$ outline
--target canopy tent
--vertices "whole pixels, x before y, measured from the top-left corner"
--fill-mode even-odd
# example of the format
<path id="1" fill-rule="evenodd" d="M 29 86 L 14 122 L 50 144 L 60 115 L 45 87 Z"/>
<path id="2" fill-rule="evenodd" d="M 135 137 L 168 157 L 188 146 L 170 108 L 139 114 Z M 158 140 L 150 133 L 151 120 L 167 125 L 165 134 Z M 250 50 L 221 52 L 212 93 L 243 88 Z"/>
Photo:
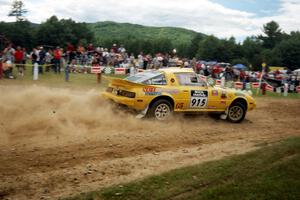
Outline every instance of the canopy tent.
<path id="1" fill-rule="evenodd" d="M 233 66 L 234 69 L 243 70 L 247 69 L 247 67 L 245 65 L 241 64 L 237 64 Z"/>
<path id="2" fill-rule="evenodd" d="M 300 73 L 300 67 L 299 69 L 292 71 L 295 72 Z"/>

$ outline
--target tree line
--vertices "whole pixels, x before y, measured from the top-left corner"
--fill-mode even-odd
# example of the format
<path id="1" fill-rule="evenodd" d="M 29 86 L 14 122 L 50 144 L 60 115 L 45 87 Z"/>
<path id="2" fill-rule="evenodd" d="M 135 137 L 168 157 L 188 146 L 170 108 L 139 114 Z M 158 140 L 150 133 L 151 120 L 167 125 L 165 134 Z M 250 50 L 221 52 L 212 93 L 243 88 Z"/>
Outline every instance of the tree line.
<path id="1" fill-rule="evenodd" d="M 110 47 L 115 43 L 124 45 L 129 53 L 133 53 L 136 55 L 141 52 L 154 54 L 158 52 L 167 53 L 176 48 L 178 56 L 189 58 L 195 57 L 202 60 L 210 61 L 227 62 L 233 64 L 240 63 L 252 67 L 253 70 L 259 70 L 263 62 L 273 66 L 284 66 L 293 69 L 299 68 L 300 58 L 300 32 L 296 31 L 289 34 L 282 31 L 278 23 L 274 21 L 269 22 L 263 26 L 263 30 L 264 34 L 255 36 L 248 37 L 241 43 L 236 42 L 234 37 L 227 39 L 220 39 L 212 35 L 209 36 L 198 33 L 190 42 L 174 43 L 168 38 L 159 38 L 145 39 L 141 37 L 130 36 L 106 39 L 100 41 L 95 39 L 95 34 L 86 23 L 80 23 L 70 19 L 63 19 L 59 20 L 56 16 L 52 16 L 44 22 L 40 24 L 34 24 L 24 20 L 18 20 L 13 23 L 0 22 L 0 48 L 3 49 L 7 42 L 30 49 L 38 45 L 42 45 L 46 47 L 54 47 L 58 46 L 65 47 L 68 43 L 86 45 L 93 42 L 94 46 Z"/>

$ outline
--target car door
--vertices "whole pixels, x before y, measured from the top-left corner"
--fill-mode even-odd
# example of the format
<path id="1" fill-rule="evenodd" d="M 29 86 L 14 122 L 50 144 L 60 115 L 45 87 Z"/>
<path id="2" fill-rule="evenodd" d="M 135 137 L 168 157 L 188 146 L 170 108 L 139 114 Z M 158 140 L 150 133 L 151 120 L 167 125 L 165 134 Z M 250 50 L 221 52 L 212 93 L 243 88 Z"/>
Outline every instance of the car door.
<path id="1" fill-rule="evenodd" d="M 195 111 L 204 110 L 208 109 L 209 103 L 209 90 L 207 84 L 203 82 L 199 82 L 199 80 L 196 74 L 194 73 L 178 73 L 177 72 L 176 77 L 179 83 L 179 87 L 181 92 L 184 99 L 184 108 L 188 111 Z"/>
<path id="2" fill-rule="evenodd" d="M 208 109 L 212 110 L 219 111 L 225 110 L 227 102 L 227 95 L 224 91 L 223 89 L 216 87 L 210 87 L 208 88 L 209 98 Z"/>

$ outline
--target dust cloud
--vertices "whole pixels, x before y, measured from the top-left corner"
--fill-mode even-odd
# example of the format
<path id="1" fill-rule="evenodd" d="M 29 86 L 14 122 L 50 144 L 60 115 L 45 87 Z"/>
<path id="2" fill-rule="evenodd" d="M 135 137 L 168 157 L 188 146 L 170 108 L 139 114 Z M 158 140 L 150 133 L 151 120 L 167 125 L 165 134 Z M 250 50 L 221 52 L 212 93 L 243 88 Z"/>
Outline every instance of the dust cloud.
<path id="1" fill-rule="evenodd" d="M 134 114 L 118 110 L 117 108 L 102 97 L 99 91 L 93 90 L 84 91 L 60 88 L 52 88 L 40 86 L 0 86 L 0 144 L 16 143 L 21 138 L 26 139 L 26 141 L 34 143 L 39 142 L 38 137 L 44 137 L 44 143 L 50 143 L 50 139 L 55 139 L 59 143 L 58 139 L 67 138 L 71 140 L 74 138 L 83 138 L 88 134 L 96 134 L 100 135 L 118 131 L 133 132 L 141 130 L 155 130 L 160 129 L 163 131 L 173 131 L 178 130 L 179 123 L 174 122 L 165 123 L 161 123 L 150 120 L 146 120 L 136 119 Z"/>

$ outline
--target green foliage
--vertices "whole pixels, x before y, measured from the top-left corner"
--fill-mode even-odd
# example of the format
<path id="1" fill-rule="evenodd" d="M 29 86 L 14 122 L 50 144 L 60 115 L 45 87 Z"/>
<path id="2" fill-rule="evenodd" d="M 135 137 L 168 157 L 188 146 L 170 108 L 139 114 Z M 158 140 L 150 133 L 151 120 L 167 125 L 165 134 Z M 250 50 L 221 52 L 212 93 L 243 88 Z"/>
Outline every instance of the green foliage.
<path id="1" fill-rule="evenodd" d="M 280 44 L 275 47 L 274 51 L 276 51 L 279 56 L 280 54 L 281 61 L 283 66 L 287 66 L 292 69 L 296 69 L 299 68 L 300 62 L 300 33 L 298 32 L 293 32 L 288 40 L 283 40 Z"/>
<path id="2" fill-rule="evenodd" d="M 241 45 L 237 44 L 236 43 L 234 38 L 224 39 L 219 39 L 214 36 L 208 36 L 199 42 L 199 44 L 197 54 L 197 58 L 199 58 L 203 60 L 213 60 L 221 62 L 232 62 L 232 60 L 239 58 L 243 56 L 243 50 Z"/>
<path id="3" fill-rule="evenodd" d="M 210 35 L 212 36 L 209 36 L 204 39 L 199 43 L 199 47 L 197 53 L 197 58 L 204 60 L 214 60 L 218 59 L 219 52 L 218 49 L 220 46 L 220 40 L 214 36 Z"/>
<path id="4" fill-rule="evenodd" d="M 78 41 L 86 40 L 87 42 L 91 42 L 93 38 L 93 33 L 90 31 L 85 23 L 77 23 L 74 21 L 70 19 L 64 19 L 60 20 L 55 16 L 50 17 L 45 23 L 42 23 L 39 27 L 36 36 L 38 45 L 39 44 L 53 46 L 66 46 L 68 42 L 69 43 L 76 45 L 80 42 Z"/>
<path id="5" fill-rule="evenodd" d="M 259 40 L 255 37 L 247 37 L 243 43 L 242 48 L 243 46 L 244 56 L 252 66 L 253 69 L 256 70 L 260 70 L 261 68 L 261 63 L 263 62 L 263 58 L 261 54 L 263 50 L 262 44 L 260 40 Z"/>
<path id="6" fill-rule="evenodd" d="M 282 33 L 278 23 L 274 21 L 271 21 L 263 26 L 263 32 L 264 32 L 266 36 L 263 36 L 261 35 L 257 37 L 263 41 L 263 46 L 266 48 L 271 49 L 275 47 L 275 45 L 279 43 L 282 39 Z"/>
<path id="7" fill-rule="evenodd" d="M 30 22 L 26 21 L 17 21 L 19 22 L 12 23 L 8 23 L 0 22 L 0 31 L 1 35 L 7 39 L 7 42 L 1 41 L 3 42 L 0 43 L 0 47 L 2 50 L 8 41 L 9 42 L 11 42 L 16 45 L 21 45 L 19 46 L 30 48 L 34 45 L 35 41 L 34 34 L 35 36 L 35 30 L 36 30 L 32 24 Z"/>
<path id="8" fill-rule="evenodd" d="M 87 46 L 88 43 L 93 42 L 95 46 L 100 46 L 109 48 L 115 43 L 119 45 L 123 45 L 129 53 L 134 53 L 135 56 L 142 52 L 146 54 L 165 53 L 171 53 L 173 48 L 177 49 L 177 55 L 181 57 L 191 58 L 196 57 L 202 60 L 224 62 L 234 64 L 238 62 L 247 65 L 252 66 L 252 70 L 261 70 L 261 65 L 264 61 L 270 66 L 283 66 L 292 69 L 299 68 L 300 58 L 300 32 L 294 32 L 287 34 L 281 31 L 278 23 L 272 21 L 264 25 L 263 30 L 265 35 L 247 37 L 242 44 L 237 43 L 233 37 L 226 39 L 219 39 L 213 35 L 209 36 L 189 30 L 181 28 L 163 27 L 150 27 L 126 23 L 105 22 L 91 23 L 78 23 L 70 19 L 63 19 L 59 20 L 56 16 L 52 16 L 45 22 L 39 25 L 31 23 L 27 21 L 21 21 L 14 23 L 8 23 L 0 22 L 0 48 L 3 49 L 6 42 L 2 38 L 6 38 L 16 45 L 20 45 L 29 48 L 39 45 L 56 46 L 65 47 L 68 42 L 74 45 L 80 44 Z"/>
<path id="9" fill-rule="evenodd" d="M 197 34 L 192 40 L 190 45 L 188 51 L 190 58 L 192 58 L 196 57 L 198 49 L 199 49 L 200 42 L 203 40 L 204 36 L 201 34 Z"/>
<path id="10" fill-rule="evenodd" d="M 95 34 L 95 44 L 98 45 L 108 47 L 115 43 L 124 44 L 127 50 L 136 54 L 142 51 L 146 53 L 169 52 L 173 48 L 177 48 L 179 56 L 186 56 L 188 51 L 184 48 L 188 48 L 190 46 L 191 40 L 199 33 L 181 28 L 165 27 L 150 27 L 133 24 L 125 23 L 118 23 L 108 21 L 104 22 L 100 22 L 88 25 Z"/>

